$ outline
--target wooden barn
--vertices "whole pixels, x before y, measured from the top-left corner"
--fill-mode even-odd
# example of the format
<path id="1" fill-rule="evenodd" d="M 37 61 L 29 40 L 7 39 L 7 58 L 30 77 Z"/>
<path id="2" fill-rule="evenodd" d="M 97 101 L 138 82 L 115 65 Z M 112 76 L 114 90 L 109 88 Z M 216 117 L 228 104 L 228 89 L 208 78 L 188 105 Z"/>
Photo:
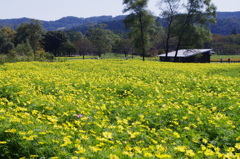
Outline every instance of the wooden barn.
<path id="1" fill-rule="evenodd" d="M 175 62 L 198 63 L 209 63 L 210 61 L 210 57 L 214 52 L 213 53 L 212 49 L 181 49 L 183 50 L 178 50 L 177 58 Z M 174 52 L 169 52 L 166 58 L 166 54 L 157 55 L 160 57 L 160 61 L 163 61 L 174 62 L 174 59 L 176 51 L 172 51 Z"/>

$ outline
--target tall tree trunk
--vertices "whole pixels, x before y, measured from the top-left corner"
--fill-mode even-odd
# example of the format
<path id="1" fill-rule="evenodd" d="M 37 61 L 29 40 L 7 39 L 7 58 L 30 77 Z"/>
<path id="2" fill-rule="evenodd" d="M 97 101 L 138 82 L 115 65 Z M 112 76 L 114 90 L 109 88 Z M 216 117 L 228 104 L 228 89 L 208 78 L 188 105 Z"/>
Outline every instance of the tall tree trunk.
<path id="1" fill-rule="evenodd" d="M 145 44 L 146 46 L 144 36 L 144 30 L 143 25 L 141 12 L 139 16 L 139 20 L 141 31 L 141 35 L 142 49 L 142 53 L 143 61 L 145 61 L 145 56 L 146 48 Z"/>
<path id="2" fill-rule="evenodd" d="M 186 19 L 182 27 L 182 32 L 181 32 L 179 37 L 178 42 L 176 49 L 175 55 L 174 58 L 174 62 L 178 61 L 177 60 L 178 51 L 180 47 L 182 40 L 183 36 L 188 29 L 189 27 L 187 26 L 191 23 L 189 23 L 192 16 L 193 16 L 191 12 L 190 11 L 187 15 Z"/>

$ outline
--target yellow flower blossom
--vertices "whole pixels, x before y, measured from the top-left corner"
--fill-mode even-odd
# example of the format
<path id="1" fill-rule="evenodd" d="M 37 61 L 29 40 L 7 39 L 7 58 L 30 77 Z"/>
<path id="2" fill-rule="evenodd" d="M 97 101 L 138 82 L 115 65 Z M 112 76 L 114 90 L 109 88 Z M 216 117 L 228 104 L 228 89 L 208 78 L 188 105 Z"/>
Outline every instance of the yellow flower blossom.
<path id="1" fill-rule="evenodd" d="M 75 145 L 77 149 L 77 151 L 75 151 L 75 153 L 80 154 L 85 152 L 86 150 L 86 149 L 79 145 Z"/>
<path id="2" fill-rule="evenodd" d="M 141 148 L 137 146 L 133 148 L 137 154 L 138 153 L 141 154 L 142 152 Z"/>
<path id="3" fill-rule="evenodd" d="M 10 129 L 4 131 L 6 132 L 13 133 L 16 133 L 17 130 L 13 128 L 14 129 Z"/>
<path id="4" fill-rule="evenodd" d="M 186 150 L 186 146 L 178 146 L 174 148 L 176 150 L 180 152 L 185 152 Z"/>
<path id="5" fill-rule="evenodd" d="M 127 156 L 132 157 L 134 156 L 134 153 L 132 152 L 127 151 L 123 151 L 122 154 Z"/>
<path id="6" fill-rule="evenodd" d="M 120 158 L 116 155 L 112 154 L 110 154 L 109 158 L 112 159 L 118 159 Z"/>
<path id="7" fill-rule="evenodd" d="M 167 154 L 156 154 L 155 156 L 160 159 L 172 158 L 172 156 Z"/>
<path id="8" fill-rule="evenodd" d="M 239 151 L 240 149 L 240 143 L 236 143 L 235 145 L 235 149 L 236 147 Z"/>
<path id="9" fill-rule="evenodd" d="M 31 158 L 33 158 L 37 157 L 37 155 L 30 155 Z"/>
<path id="10" fill-rule="evenodd" d="M 216 154 L 210 149 L 205 149 L 207 150 L 203 153 L 207 156 L 212 156 Z"/>
<path id="11" fill-rule="evenodd" d="M 180 138 L 180 136 L 178 132 L 174 132 L 173 134 L 175 138 Z"/>
<path id="12" fill-rule="evenodd" d="M 193 150 L 186 150 L 186 151 L 185 155 L 191 157 L 195 156 L 195 154 Z"/>
<path id="13" fill-rule="evenodd" d="M 148 152 L 144 152 L 144 157 L 152 157 L 154 155 L 152 153 Z"/>
<path id="14" fill-rule="evenodd" d="M 113 135 L 112 132 L 103 132 L 103 136 L 108 139 L 112 139 L 113 138 L 112 135 Z"/>

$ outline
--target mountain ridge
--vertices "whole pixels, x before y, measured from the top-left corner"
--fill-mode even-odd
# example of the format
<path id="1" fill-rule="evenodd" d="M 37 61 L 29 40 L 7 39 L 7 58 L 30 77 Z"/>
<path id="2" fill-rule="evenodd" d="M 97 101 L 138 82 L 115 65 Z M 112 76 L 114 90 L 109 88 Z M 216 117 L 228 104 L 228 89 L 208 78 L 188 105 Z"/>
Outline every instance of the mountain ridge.
<path id="1" fill-rule="evenodd" d="M 126 16 L 127 15 L 121 15 L 113 17 L 114 16 L 108 15 L 102 15 L 104 16 L 99 16 L 89 17 L 87 18 L 71 16 L 63 17 L 57 20 L 53 21 L 48 21 L 40 20 L 43 26 L 47 31 L 64 30 L 84 31 L 99 24 L 104 24 L 108 27 L 105 28 L 108 29 L 116 31 L 124 31 L 124 26 L 123 21 Z M 235 29 L 239 34 L 240 32 L 240 11 L 235 11 L 237 12 L 217 12 L 217 24 L 215 25 L 211 25 L 210 28 L 211 32 L 214 34 L 228 35 Z M 27 23 L 31 21 L 31 18 L 30 18 L 22 17 L 24 18 L 4 19 L 0 19 L 0 28 L 1 28 L 6 26 L 12 28 L 10 29 L 15 29 L 22 23 Z"/>

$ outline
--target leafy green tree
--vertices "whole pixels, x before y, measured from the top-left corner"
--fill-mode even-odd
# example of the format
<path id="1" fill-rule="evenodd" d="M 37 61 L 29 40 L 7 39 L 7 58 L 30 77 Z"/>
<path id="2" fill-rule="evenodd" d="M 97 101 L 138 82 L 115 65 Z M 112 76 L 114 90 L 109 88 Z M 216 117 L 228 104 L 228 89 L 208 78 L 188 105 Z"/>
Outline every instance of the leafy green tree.
<path id="1" fill-rule="evenodd" d="M 14 44 L 11 37 L 12 35 L 8 32 L 6 31 L 11 29 L 7 28 L 2 28 L 0 31 L 0 53 L 4 53 L 5 54 L 9 53 L 10 50 L 14 48 Z"/>
<path id="2" fill-rule="evenodd" d="M 4 33 L 5 33 L 12 43 L 13 42 L 14 42 L 16 34 L 16 31 L 12 29 L 11 29 L 8 27 L 4 27 L 0 30 Z"/>
<path id="3" fill-rule="evenodd" d="M 66 33 L 61 31 L 50 31 L 48 32 L 44 35 L 44 37 L 42 43 L 45 50 L 45 51 L 53 53 L 55 57 L 57 56 L 61 56 L 61 52 L 60 50 L 62 45 L 68 41 L 68 37 Z"/>
<path id="4" fill-rule="evenodd" d="M 183 35 L 181 47 L 186 49 L 203 48 L 207 46 L 211 41 L 212 40 L 212 36 L 210 30 L 207 29 L 203 27 L 195 26 L 191 26 L 193 27 L 189 27 L 188 31 L 184 37 Z"/>
<path id="5" fill-rule="evenodd" d="M 114 46 L 114 50 L 112 50 L 116 53 L 120 53 L 125 55 L 125 58 L 127 58 L 127 55 L 133 52 L 133 47 L 134 49 L 133 43 L 131 39 L 121 39 L 117 41 Z"/>
<path id="6" fill-rule="evenodd" d="M 78 32 L 70 30 L 69 30 L 67 31 L 66 32 L 66 33 L 68 36 L 71 42 L 76 42 L 76 41 L 84 39 L 86 37 L 81 33 L 83 32 Z"/>
<path id="7" fill-rule="evenodd" d="M 76 53 L 76 49 L 73 43 L 69 41 L 68 41 L 64 43 L 63 43 L 60 48 L 61 56 L 69 56 L 69 57 L 75 54 Z"/>
<path id="8" fill-rule="evenodd" d="M 143 58 L 143 62 L 145 59 L 146 53 L 150 45 L 150 39 L 148 30 L 150 25 L 152 25 L 154 21 L 154 19 L 151 13 L 148 11 L 146 9 L 148 1 L 149 0 L 123 0 L 123 4 L 125 4 L 126 5 L 124 11 L 122 12 L 131 12 L 126 18 L 124 22 L 125 22 L 125 26 L 130 29 L 129 36 L 134 40 L 136 51 L 140 53 Z"/>
<path id="9" fill-rule="evenodd" d="M 26 43 L 28 40 L 35 54 L 38 49 L 41 49 L 41 45 L 40 41 L 41 41 L 43 36 L 45 33 L 45 31 L 41 24 L 41 22 L 37 20 L 31 20 L 31 23 L 23 23 L 18 27 L 16 31 L 17 31 L 15 39 L 16 43 L 17 44 Z"/>
<path id="10" fill-rule="evenodd" d="M 74 43 L 75 47 L 77 51 L 77 53 L 78 53 L 83 56 L 83 59 L 85 59 L 85 55 L 86 55 L 93 52 L 92 44 L 86 37 L 85 39 L 79 40 Z"/>
<path id="11" fill-rule="evenodd" d="M 31 46 L 29 41 L 24 42 L 26 43 L 21 43 L 17 45 L 14 49 L 11 50 L 9 54 L 8 54 L 11 59 L 13 60 L 12 62 L 14 62 L 14 60 L 16 61 L 30 61 L 34 60 L 34 52 Z"/>
<path id="12" fill-rule="evenodd" d="M 87 37 L 91 42 L 93 46 L 95 51 L 98 55 L 100 58 L 101 56 L 101 54 L 104 53 L 110 52 L 112 51 L 112 47 L 115 42 L 115 41 L 120 37 L 116 35 L 111 31 L 106 29 L 98 28 L 93 28 L 88 30 L 86 35 Z"/>

